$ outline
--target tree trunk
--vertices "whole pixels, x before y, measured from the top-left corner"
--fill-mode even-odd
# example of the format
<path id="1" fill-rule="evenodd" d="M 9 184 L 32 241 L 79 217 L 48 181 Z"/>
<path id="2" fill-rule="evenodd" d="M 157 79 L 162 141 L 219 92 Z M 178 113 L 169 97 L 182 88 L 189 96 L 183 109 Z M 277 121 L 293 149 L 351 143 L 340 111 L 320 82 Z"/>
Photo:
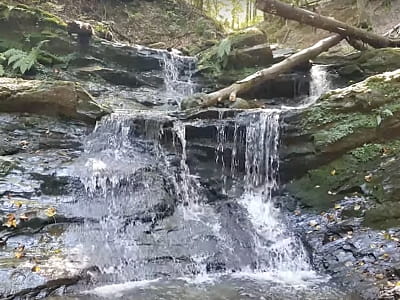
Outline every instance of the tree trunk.
<path id="1" fill-rule="evenodd" d="M 202 103 L 202 107 L 210 107 L 225 99 L 229 98 L 231 101 L 235 101 L 237 95 L 242 94 L 263 83 L 268 80 L 272 79 L 281 74 L 292 69 L 294 67 L 302 64 L 317 56 L 321 53 L 326 51 L 340 42 L 344 38 L 339 35 L 333 35 L 318 42 L 314 45 L 308 48 L 302 50 L 292 55 L 286 59 L 268 68 L 259 71 L 251 75 L 246 78 L 218 91 L 208 94 Z"/>
<path id="2" fill-rule="evenodd" d="M 340 21 L 317 14 L 310 11 L 287 4 L 277 0 L 257 0 L 256 4 L 257 8 L 265 12 L 280 16 L 287 19 L 298 21 L 298 22 L 339 34 L 354 40 L 360 40 L 370 45 L 375 48 L 394 47 L 400 47 L 400 40 L 390 39 L 349 25 Z"/>

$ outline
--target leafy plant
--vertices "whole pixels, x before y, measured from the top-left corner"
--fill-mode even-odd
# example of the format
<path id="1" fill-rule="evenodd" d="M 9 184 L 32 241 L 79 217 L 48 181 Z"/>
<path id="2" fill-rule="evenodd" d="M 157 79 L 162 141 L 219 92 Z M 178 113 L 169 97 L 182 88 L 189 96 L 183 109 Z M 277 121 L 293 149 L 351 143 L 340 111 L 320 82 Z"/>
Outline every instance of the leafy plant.
<path id="1" fill-rule="evenodd" d="M 2 64 L 4 63 L 5 59 L 4 55 L 1 53 L 0 54 L 0 76 L 3 76 L 5 72 L 4 69 L 3 65 Z"/>
<path id="2" fill-rule="evenodd" d="M 217 54 L 218 60 L 220 64 L 223 69 L 227 67 L 229 54 L 231 53 L 232 47 L 231 40 L 227 38 L 223 39 L 218 46 L 217 50 Z"/>
<path id="3" fill-rule="evenodd" d="M 24 74 L 32 68 L 37 62 L 39 56 L 41 52 L 41 48 L 44 44 L 48 42 L 48 39 L 40 42 L 37 46 L 34 47 L 28 52 L 18 49 L 12 48 L 0 54 L 0 64 L 7 62 L 7 66 L 11 66 L 12 69 L 20 72 L 20 74 Z M 0 65 L 0 76 L 4 75 L 4 69 L 3 65 Z"/>

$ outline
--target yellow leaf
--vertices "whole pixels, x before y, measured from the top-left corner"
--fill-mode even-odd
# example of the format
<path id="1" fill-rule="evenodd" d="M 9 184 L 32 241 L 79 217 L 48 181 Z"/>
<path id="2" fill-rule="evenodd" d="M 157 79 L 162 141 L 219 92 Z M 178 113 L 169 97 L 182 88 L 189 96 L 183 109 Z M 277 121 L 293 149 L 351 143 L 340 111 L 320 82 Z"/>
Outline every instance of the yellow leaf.
<path id="1" fill-rule="evenodd" d="M 366 182 L 371 182 L 372 180 L 372 174 L 368 174 L 370 175 L 366 175 L 364 178 Z"/>
<path id="2" fill-rule="evenodd" d="M 397 281 L 395 285 L 397 286 L 395 287 L 400 287 L 400 281 Z"/>
<path id="3" fill-rule="evenodd" d="M 14 201 L 14 203 L 13 203 L 17 208 L 21 208 L 23 204 L 21 201 Z"/>
<path id="4" fill-rule="evenodd" d="M 379 258 L 383 260 L 388 260 L 390 258 L 389 254 L 385 253 L 380 257 Z"/>
<path id="5" fill-rule="evenodd" d="M 50 217 L 54 217 L 56 214 L 56 209 L 53 207 L 48 208 L 45 212 L 46 216 Z"/>
<path id="6" fill-rule="evenodd" d="M 337 175 L 336 174 L 336 170 L 334 169 L 329 173 L 333 176 Z"/>
<path id="7" fill-rule="evenodd" d="M 34 272 L 39 272 L 41 268 L 38 266 L 36 265 L 32 267 L 31 271 Z"/>
<path id="8" fill-rule="evenodd" d="M 335 204 L 334 208 L 337 210 L 341 209 L 342 208 L 340 204 Z"/>
<path id="9" fill-rule="evenodd" d="M 7 214 L 6 219 L 6 220 L 3 224 L 3 226 L 10 228 L 12 227 L 16 228 L 17 227 L 17 223 L 15 218 L 15 214 L 9 213 L 11 214 Z"/>
<path id="10" fill-rule="evenodd" d="M 390 233 L 386 232 L 383 234 L 383 237 L 388 240 L 390 240 L 392 237 Z"/>
<path id="11" fill-rule="evenodd" d="M 357 204 L 354 206 L 354 210 L 357 211 L 361 209 L 361 205 Z"/>
<path id="12" fill-rule="evenodd" d="M 20 259 L 24 257 L 25 255 L 25 246 L 23 245 L 19 245 L 16 249 L 16 250 L 15 254 L 14 254 L 17 259 Z"/>

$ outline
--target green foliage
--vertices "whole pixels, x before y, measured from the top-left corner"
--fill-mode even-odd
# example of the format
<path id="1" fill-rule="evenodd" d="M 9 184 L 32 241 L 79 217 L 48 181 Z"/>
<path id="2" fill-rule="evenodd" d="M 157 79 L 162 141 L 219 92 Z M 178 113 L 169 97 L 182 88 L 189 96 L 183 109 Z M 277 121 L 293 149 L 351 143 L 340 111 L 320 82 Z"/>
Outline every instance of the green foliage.
<path id="1" fill-rule="evenodd" d="M 364 163 L 369 161 L 379 156 L 383 150 L 383 146 L 379 144 L 366 144 L 361 147 L 355 149 L 350 152 L 359 162 L 363 162 Z"/>
<path id="2" fill-rule="evenodd" d="M 232 47 L 231 40 L 227 38 L 223 39 L 218 46 L 217 50 L 217 54 L 218 60 L 222 68 L 223 69 L 227 67 L 229 54 L 231 53 Z"/>
<path id="3" fill-rule="evenodd" d="M 44 44 L 48 42 L 48 40 L 44 40 L 39 43 L 36 47 L 34 47 L 28 52 L 18 49 L 12 48 L 2 53 L 0 57 L 3 57 L 3 62 L 0 59 L 0 63 L 7 62 L 7 66 L 11 66 L 12 70 L 18 71 L 20 74 L 24 74 L 28 71 L 38 62 L 38 58 L 41 53 L 41 48 Z M 4 75 L 4 66 L 0 70 L 0 76 Z"/>

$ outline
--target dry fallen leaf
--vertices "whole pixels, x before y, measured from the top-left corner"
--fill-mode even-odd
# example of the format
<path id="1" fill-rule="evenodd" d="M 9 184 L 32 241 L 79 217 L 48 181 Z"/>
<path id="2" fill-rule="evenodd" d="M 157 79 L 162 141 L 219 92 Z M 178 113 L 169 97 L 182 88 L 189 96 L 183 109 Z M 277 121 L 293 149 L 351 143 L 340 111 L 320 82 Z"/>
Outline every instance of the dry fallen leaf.
<path id="1" fill-rule="evenodd" d="M 331 170 L 330 174 L 333 176 L 337 175 L 336 174 L 336 170 L 334 169 L 332 170 Z"/>
<path id="2" fill-rule="evenodd" d="M 10 228 L 12 227 L 16 228 L 17 226 L 16 220 L 15 218 L 15 214 L 14 214 L 11 213 L 6 216 L 6 220 L 3 224 L 3 226 Z"/>
<path id="3" fill-rule="evenodd" d="M 312 220 L 309 222 L 309 226 L 314 227 L 318 225 L 318 222 L 316 220 Z"/>
<path id="4" fill-rule="evenodd" d="M 364 178 L 366 182 L 371 182 L 372 180 L 372 174 L 368 174 L 370 175 L 366 175 Z"/>
<path id="5" fill-rule="evenodd" d="M 39 272 L 40 271 L 40 267 L 36 265 L 32 267 L 31 271 L 34 272 Z"/>
<path id="6" fill-rule="evenodd" d="M 25 255 L 25 246 L 23 245 L 19 245 L 16 249 L 16 250 L 15 254 L 14 254 L 17 259 L 20 259 L 24 257 Z"/>
<path id="7" fill-rule="evenodd" d="M 24 204 L 20 201 L 14 201 L 13 205 L 14 205 L 18 208 L 22 208 L 20 207 Z"/>
<path id="8" fill-rule="evenodd" d="M 46 216 L 50 217 L 54 217 L 56 214 L 56 209 L 53 207 L 51 207 L 47 209 L 46 210 L 45 212 Z"/>
<path id="9" fill-rule="evenodd" d="M 375 275 L 375 278 L 380 280 L 383 279 L 384 279 L 384 275 L 380 273 L 379 273 Z"/>
<path id="10" fill-rule="evenodd" d="M 357 204 L 354 206 L 354 210 L 357 211 L 361 209 L 361 205 Z"/>
<path id="11" fill-rule="evenodd" d="M 386 260 L 390 259 L 390 255 L 386 253 L 383 254 L 383 255 L 378 258 L 382 260 Z"/>
<path id="12" fill-rule="evenodd" d="M 343 209 L 342 208 L 340 204 L 335 204 L 334 208 L 337 210 Z"/>

